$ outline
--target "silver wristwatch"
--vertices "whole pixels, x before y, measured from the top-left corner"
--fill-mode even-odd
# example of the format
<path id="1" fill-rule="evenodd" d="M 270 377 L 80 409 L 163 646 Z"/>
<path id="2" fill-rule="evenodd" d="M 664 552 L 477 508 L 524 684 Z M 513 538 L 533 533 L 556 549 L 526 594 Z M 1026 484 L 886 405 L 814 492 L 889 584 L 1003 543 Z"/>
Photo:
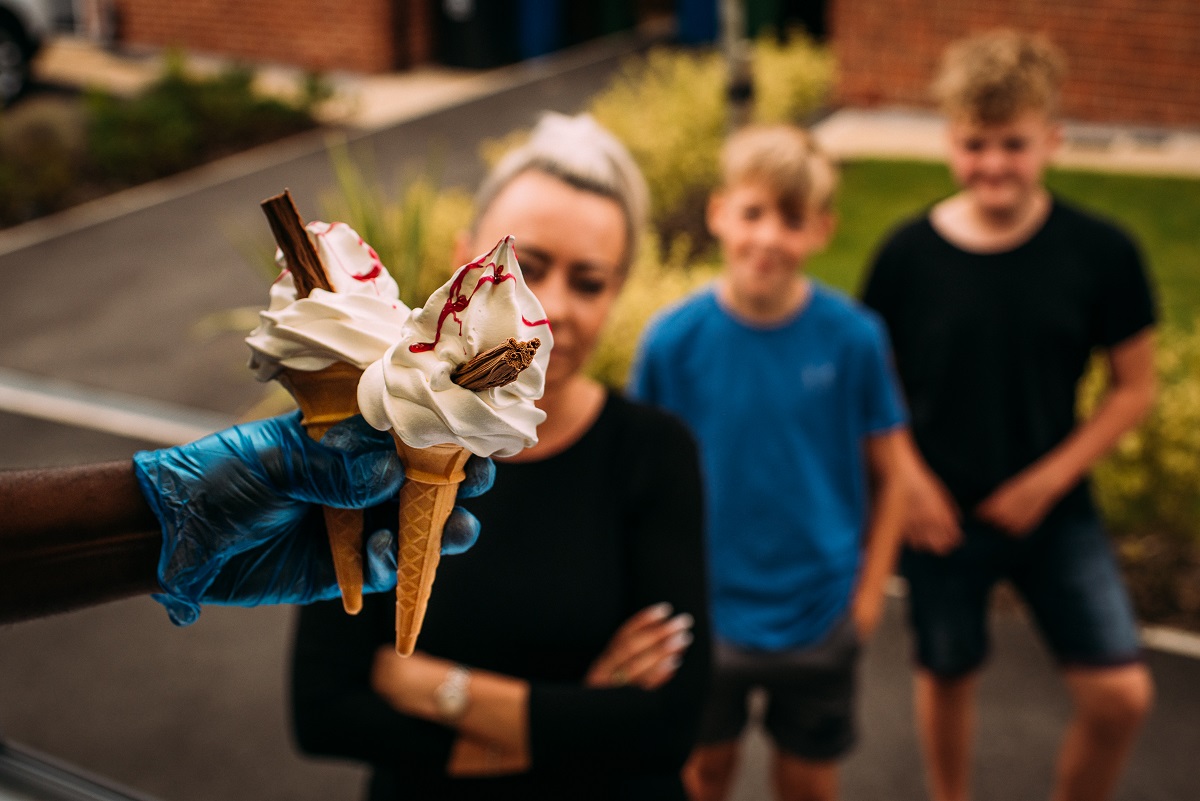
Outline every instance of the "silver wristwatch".
<path id="1" fill-rule="evenodd" d="M 438 712 L 442 720 L 447 723 L 456 723 L 465 713 L 469 700 L 470 671 L 466 667 L 456 664 L 450 668 L 445 678 L 435 691 L 435 701 Z"/>

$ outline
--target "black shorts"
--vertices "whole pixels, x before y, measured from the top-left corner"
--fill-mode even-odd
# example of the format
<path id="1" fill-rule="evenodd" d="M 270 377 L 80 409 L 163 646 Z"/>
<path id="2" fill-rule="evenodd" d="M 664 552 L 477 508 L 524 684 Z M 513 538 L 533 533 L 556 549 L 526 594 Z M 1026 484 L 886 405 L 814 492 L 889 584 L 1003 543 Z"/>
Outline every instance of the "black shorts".
<path id="1" fill-rule="evenodd" d="M 763 725 L 779 749 L 800 758 L 815 761 L 826 761 L 840 757 L 850 750 L 856 739 L 855 712 L 855 685 L 860 642 L 852 620 L 847 616 L 833 627 L 824 638 L 811 646 L 787 651 L 748 650 L 719 640 L 716 645 L 713 676 L 701 723 L 699 741 L 702 745 L 724 744 L 738 739 L 748 721 L 748 704 L 751 690 L 762 689 L 767 696 Z"/>
<path id="2" fill-rule="evenodd" d="M 991 590 L 998 581 L 1006 578 L 1026 601 L 1045 640 L 1061 666 L 1114 667 L 1141 661 L 1138 626 L 1132 605 L 1123 582 L 1114 550 L 1100 521 L 1090 516 L 1049 521 L 1027 537 L 1014 537 L 975 523 L 965 524 L 963 545 L 943 556 L 906 549 L 901 560 L 902 571 L 909 583 L 909 609 L 920 665 L 938 677 L 952 678 L 978 670 L 988 652 L 988 609 Z"/>

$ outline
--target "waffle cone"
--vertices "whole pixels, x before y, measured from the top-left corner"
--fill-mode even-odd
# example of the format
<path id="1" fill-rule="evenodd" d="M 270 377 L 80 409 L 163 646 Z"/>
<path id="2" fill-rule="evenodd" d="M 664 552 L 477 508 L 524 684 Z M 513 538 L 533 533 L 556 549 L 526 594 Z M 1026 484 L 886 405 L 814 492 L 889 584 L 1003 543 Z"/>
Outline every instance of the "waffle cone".
<path id="1" fill-rule="evenodd" d="M 353 365 L 342 362 L 336 362 L 321 370 L 307 371 L 284 369 L 276 378 L 294 397 L 302 412 L 302 424 L 311 438 L 319 441 L 331 426 L 359 412 L 357 401 L 357 387 L 363 371 Z"/>
<path id="2" fill-rule="evenodd" d="M 463 468 L 471 453 L 464 448 L 447 444 L 420 449 L 409 446 L 394 436 L 398 453 L 407 473 L 400 492 L 399 545 L 397 583 L 396 652 L 406 656 L 413 652 L 423 621 L 440 557 L 444 525 L 455 504 L 458 487 L 465 476 Z"/>
<path id="3" fill-rule="evenodd" d="M 304 371 L 285 369 L 277 378 L 294 397 L 302 412 L 302 425 L 313 440 L 319 441 L 331 426 L 359 412 L 357 401 L 357 384 L 363 372 L 352 364 L 337 362 L 319 371 Z M 363 515 L 361 510 L 324 507 L 324 515 L 337 579 L 345 611 L 356 615 L 362 608 L 363 574 L 362 539 Z"/>

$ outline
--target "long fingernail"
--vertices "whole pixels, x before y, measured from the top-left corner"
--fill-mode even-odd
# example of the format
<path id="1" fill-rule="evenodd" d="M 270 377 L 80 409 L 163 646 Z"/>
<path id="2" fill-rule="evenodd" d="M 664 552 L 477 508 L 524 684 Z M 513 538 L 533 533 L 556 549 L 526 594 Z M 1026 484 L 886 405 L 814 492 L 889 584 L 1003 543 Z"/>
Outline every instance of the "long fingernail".
<path id="1" fill-rule="evenodd" d="M 669 640 L 667 644 L 669 648 L 683 648 L 689 645 L 694 639 L 692 634 L 688 631 L 683 631 L 673 635 Z"/>
<path id="2" fill-rule="evenodd" d="M 666 668 L 670 670 L 676 670 L 681 666 L 682 660 L 682 656 L 679 654 L 675 654 L 668 658 L 664 663 Z"/>
<path id="3" fill-rule="evenodd" d="M 674 628 L 685 630 L 691 628 L 694 624 L 694 617 L 688 613 L 683 613 L 678 615 L 670 621 L 670 625 Z"/>
<path id="4" fill-rule="evenodd" d="M 663 602 L 651 606 L 648 610 L 649 615 L 654 619 L 659 620 L 667 618 L 672 613 L 673 609 L 670 603 Z"/>

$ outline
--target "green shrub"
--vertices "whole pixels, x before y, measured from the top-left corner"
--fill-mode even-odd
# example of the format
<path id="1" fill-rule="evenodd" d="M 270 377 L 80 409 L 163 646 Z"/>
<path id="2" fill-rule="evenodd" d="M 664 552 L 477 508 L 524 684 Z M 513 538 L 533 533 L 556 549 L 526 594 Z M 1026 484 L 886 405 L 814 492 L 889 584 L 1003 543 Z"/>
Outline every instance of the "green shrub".
<path id="1" fill-rule="evenodd" d="M 783 43 L 772 36 L 763 36 L 756 40 L 753 53 L 754 83 L 754 118 L 761 122 L 805 122 L 826 103 L 834 81 L 836 64 L 834 57 L 827 48 L 817 45 L 803 31 L 792 31 Z"/>
<path id="2" fill-rule="evenodd" d="M 627 64 L 613 83 L 590 103 L 590 112 L 628 147 L 641 168 L 649 186 L 652 205 L 651 220 L 668 243 L 676 232 L 688 232 L 697 243 L 704 238 L 703 213 L 705 199 L 716 181 L 716 155 L 725 130 L 722 60 L 714 53 L 683 53 L 655 49 L 644 58 Z"/>
<path id="3" fill-rule="evenodd" d="M 1134 535 L 1151 531 L 1200 545 L 1200 335 L 1200 320 L 1190 330 L 1172 326 L 1164 327 L 1158 334 L 1155 361 L 1160 390 L 1152 412 L 1138 428 L 1121 439 L 1114 450 L 1098 464 L 1093 474 L 1097 500 L 1114 530 Z M 1081 413 L 1088 416 L 1095 408 L 1108 379 L 1107 367 L 1097 358 L 1082 383 Z"/>
<path id="4" fill-rule="evenodd" d="M 704 207 L 718 177 L 717 158 L 726 133 L 725 62 L 714 52 L 682 52 L 660 49 L 627 64 L 609 87 L 594 98 L 588 110 L 627 145 L 646 177 L 652 200 L 651 218 L 664 246 L 672 247 L 678 234 L 688 234 L 695 250 L 702 250 L 711 241 L 704 225 Z M 824 103 L 833 79 L 833 60 L 829 52 L 798 34 L 781 46 L 772 36 L 755 41 L 752 54 L 755 86 L 754 119 L 769 122 L 802 122 Z"/>
<path id="5" fill-rule="evenodd" d="M 254 74 L 244 67 L 231 67 L 212 77 L 200 78 L 186 73 L 182 56 L 175 54 L 166 58 L 161 76 L 144 91 L 128 99 L 100 91 L 89 91 L 80 103 L 32 100 L 6 111 L 0 122 L 0 227 L 22 222 L 124 187 L 161 177 L 245 148 L 313 127 L 312 109 L 328 95 L 329 87 L 317 76 L 307 76 L 295 104 L 258 96 L 253 91 Z"/>
<path id="6" fill-rule="evenodd" d="M 176 53 L 165 60 L 162 75 L 143 92 L 132 98 L 121 98 L 102 91 L 91 91 L 87 97 L 90 168 L 94 178 L 110 186 L 131 185 L 176 172 L 232 152 L 312 127 L 316 124 L 307 110 L 255 94 L 253 87 L 254 73 L 246 67 L 232 66 L 211 77 L 196 77 L 187 72 L 183 58 Z"/>
<path id="7" fill-rule="evenodd" d="M 91 176 L 96 180 L 110 186 L 132 185 L 185 169 L 191 162 L 197 150 L 197 133 L 178 98 L 155 94 L 128 101 L 97 90 L 87 94 L 89 158 Z"/>
<path id="8" fill-rule="evenodd" d="M 6 114 L 0 121 L 0 226 L 16 224 L 60 208 L 75 190 L 84 147 L 78 111 L 69 104 L 55 100 L 34 100 Z"/>
<path id="9" fill-rule="evenodd" d="M 609 387 L 620 388 L 625 386 L 638 341 L 645 326 L 655 313 L 711 280 L 718 270 L 712 264 L 693 264 L 689 259 L 690 242 L 684 237 L 678 237 L 664 257 L 655 234 L 650 234 L 632 268 L 587 369 L 589 374 Z"/>

